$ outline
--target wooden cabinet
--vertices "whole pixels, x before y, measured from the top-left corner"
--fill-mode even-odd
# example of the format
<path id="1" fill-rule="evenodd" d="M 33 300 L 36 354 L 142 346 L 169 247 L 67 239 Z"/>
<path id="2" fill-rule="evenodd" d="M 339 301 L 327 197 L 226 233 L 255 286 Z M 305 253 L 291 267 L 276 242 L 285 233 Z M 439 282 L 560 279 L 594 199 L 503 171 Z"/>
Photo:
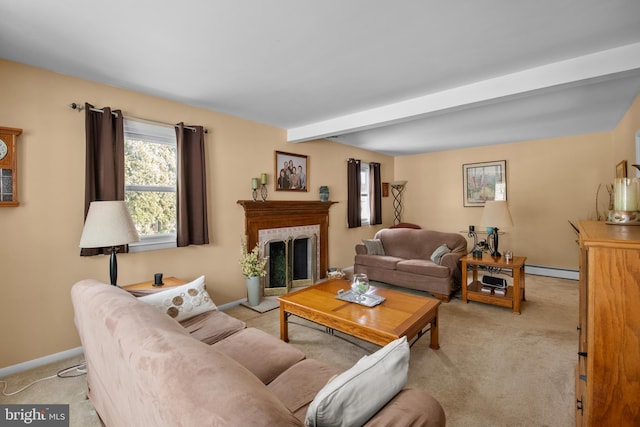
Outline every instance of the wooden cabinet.
<path id="1" fill-rule="evenodd" d="M 640 226 L 609 225 L 604 222 L 584 221 L 578 223 L 580 250 L 580 285 L 578 365 L 576 371 L 576 424 L 580 426 L 640 426 Z"/>

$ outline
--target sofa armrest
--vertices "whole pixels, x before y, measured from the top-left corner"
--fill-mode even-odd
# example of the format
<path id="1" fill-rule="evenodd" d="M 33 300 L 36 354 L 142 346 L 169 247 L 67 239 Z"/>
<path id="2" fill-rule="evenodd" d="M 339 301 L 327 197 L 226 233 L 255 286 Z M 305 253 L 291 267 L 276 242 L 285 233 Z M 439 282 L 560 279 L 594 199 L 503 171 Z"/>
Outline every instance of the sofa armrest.
<path id="1" fill-rule="evenodd" d="M 365 245 L 363 244 L 356 244 L 355 249 L 357 255 L 365 255 L 367 254 L 367 250 Z"/>
<path id="2" fill-rule="evenodd" d="M 441 257 L 440 264 L 449 267 L 453 271 L 460 268 L 460 259 L 466 254 L 462 252 L 450 252 L 445 254 Z"/>
<path id="3" fill-rule="evenodd" d="M 419 389 L 405 388 L 398 393 L 395 397 L 372 418 L 364 426 L 371 427 L 401 426 L 424 427 L 444 427 L 446 424 L 446 415 L 440 403 L 433 397 L 427 393 Z"/>
<path id="4" fill-rule="evenodd" d="M 461 284 L 461 264 L 460 259 L 466 255 L 466 251 L 460 250 L 459 251 L 451 252 L 444 255 L 441 259 L 440 265 L 447 266 L 450 270 L 454 288 L 458 288 Z"/>

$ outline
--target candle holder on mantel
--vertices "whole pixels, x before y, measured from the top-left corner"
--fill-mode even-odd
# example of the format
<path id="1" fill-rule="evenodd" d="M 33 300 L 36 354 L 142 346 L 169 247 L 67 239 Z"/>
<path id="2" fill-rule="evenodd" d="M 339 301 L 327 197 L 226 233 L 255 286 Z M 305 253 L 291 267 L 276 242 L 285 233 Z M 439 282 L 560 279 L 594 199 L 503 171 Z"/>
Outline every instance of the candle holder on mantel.
<path id="1" fill-rule="evenodd" d="M 261 184 L 261 189 L 260 189 L 262 200 L 265 201 L 267 200 L 268 192 L 266 184 Z"/>
<path id="2" fill-rule="evenodd" d="M 257 194 L 258 182 L 258 178 L 252 178 L 252 197 L 254 202 L 257 201 Z"/>
<path id="3" fill-rule="evenodd" d="M 638 210 L 638 204 L 640 188 L 640 181 L 636 178 L 616 178 L 614 182 L 614 210 L 608 210 L 607 223 L 617 225 L 640 225 L 640 213 Z"/>
<path id="4" fill-rule="evenodd" d="M 260 191 L 263 202 L 267 200 L 268 192 L 266 185 L 267 183 L 267 174 L 265 173 L 261 173 L 261 184 Z"/>

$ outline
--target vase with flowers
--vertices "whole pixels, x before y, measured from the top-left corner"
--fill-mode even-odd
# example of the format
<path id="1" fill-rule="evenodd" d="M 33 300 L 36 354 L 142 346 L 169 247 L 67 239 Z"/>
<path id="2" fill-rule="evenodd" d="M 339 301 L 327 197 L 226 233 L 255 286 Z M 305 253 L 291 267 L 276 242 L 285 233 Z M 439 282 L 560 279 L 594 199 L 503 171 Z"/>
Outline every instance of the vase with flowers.
<path id="1" fill-rule="evenodd" d="M 249 252 L 245 243 L 243 243 L 241 247 L 241 256 L 239 262 L 242 272 L 246 279 L 248 298 L 248 305 L 253 306 L 260 304 L 260 278 L 266 276 L 266 264 L 268 260 L 268 257 L 260 257 L 258 244 Z"/>

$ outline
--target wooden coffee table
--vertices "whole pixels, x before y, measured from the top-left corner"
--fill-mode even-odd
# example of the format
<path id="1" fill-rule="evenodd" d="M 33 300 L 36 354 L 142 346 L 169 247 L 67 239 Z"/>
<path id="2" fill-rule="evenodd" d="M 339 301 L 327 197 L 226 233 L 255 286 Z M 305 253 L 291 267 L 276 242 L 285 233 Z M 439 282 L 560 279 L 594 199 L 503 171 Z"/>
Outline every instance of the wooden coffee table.
<path id="1" fill-rule="evenodd" d="M 431 336 L 430 348 L 439 349 L 438 326 L 438 309 L 441 301 L 433 299 L 373 286 L 371 292 L 387 299 L 375 307 L 368 307 L 335 298 L 338 290 L 350 290 L 350 281 L 336 279 L 317 284 L 279 297 L 280 305 L 280 336 L 283 341 L 288 342 L 288 318 L 292 314 L 324 326 L 375 344 L 383 346 L 403 336 L 411 343 L 423 335 L 428 324 Z"/>

